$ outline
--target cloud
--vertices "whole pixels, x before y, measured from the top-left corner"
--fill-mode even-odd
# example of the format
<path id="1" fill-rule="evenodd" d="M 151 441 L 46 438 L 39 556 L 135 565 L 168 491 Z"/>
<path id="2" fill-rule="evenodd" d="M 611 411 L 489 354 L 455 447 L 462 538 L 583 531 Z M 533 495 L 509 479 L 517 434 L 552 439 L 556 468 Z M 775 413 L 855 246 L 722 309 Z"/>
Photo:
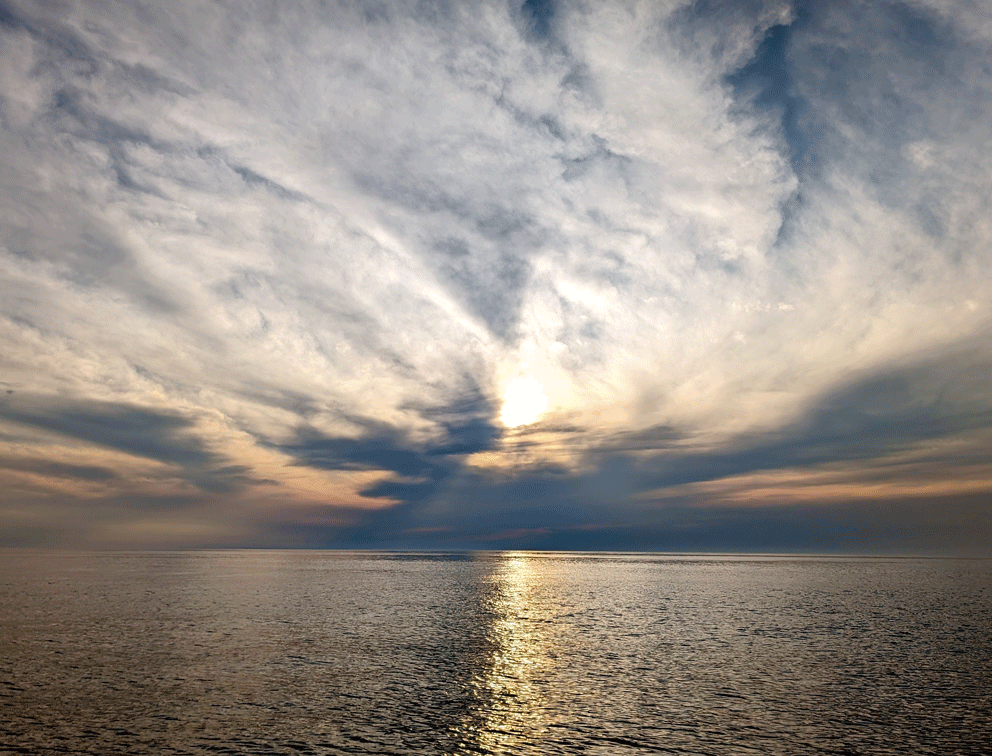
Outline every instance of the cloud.
<path id="1" fill-rule="evenodd" d="M 189 420 L 180 416 L 132 406 L 104 402 L 68 403 L 46 397 L 40 402 L 37 397 L 25 398 L 19 396 L 0 405 L 0 417 L 6 420 L 34 427 L 72 438 L 167 463 L 185 466 L 204 466 L 216 461 L 216 456 L 205 449 L 201 440 L 181 433 L 192 425 Z"/>
<path id="2" fill-rule="evenodd" d="M 95 466 L 75 465 L 46 460 L 20 459 L 5 459 L 0 462 L 0 467 L 11 470 L 34 473 L 48 477 L 61 478 L 76 478 L 89 481 L 103 481 L 112 480 L 117 477 L 114 471 L 103 467 Z"/>
<path id="3" fill-rule="evenodd" d="M 657 473 L 657 482 L 667 486 L 771 469 L 802 468 L 836 462 L 880 459 L 938 441 L 956 439 L 992 430 L 992 397 L 984 378 L 992 367 L 992 356 L 984 336 L 954 350 L 916 360 L 907 365 L 893 366 L 850 382 L 821 395 L 801 417 L 779 429 L 759 434 L 748 434 L 722 446 L 721 451 L 692 455 L 676 455 L 669 465 L 658 459 Z"/>
<path id="4" fill-rule="evenodd" d="M 511 472 L 466 468 L 440 479 L 430 497 L 412 497 L 402 520 L 372 512 L 365 527 L 343 532 L 354 544 L 371 535 L 405 545 L 421 545 L 424 532 L 453 542 L 513 548 L 584 548 L 616 542 L 614 548 L 650 548 L 768 549 L 840 548 L 853 531 L 859 532 L 858 548 L 867 549 L 874 528 L 893 544 L 897 533 L 915 533 L 925 520 L 947 547 L 956 534 L 973 548 L 980 543 L 966 530 L 981 520 L 992 497 L 992 468 L 986 450 L 992 435 L 992 396 L 985 380 L 992 363 L 985 335 L 943 350 L 846 381 L 818 396 L 800 418 L 760 434 L 749 433 L 716 446 L 700 445 L 666 427 L 614 436 L 592 450 L 575 469 L 533 465 Z M 922 504 L 927 498 L 953 503 L 953 518 L 936 504 L 928 514 Z M 898 500 L 915 502 L 900 520 Z"/>
<path id="5" fill-rule="evenodd" d="M 462 467 L 465 456 L 496 448 L 500 433 L 492 422 L 492 409 L 485 398 L 473 392 L 444 407 L 424 407 L 419 410 L 422 415 L 433 419 L 440 434 L 418 442 L 403 429 L 360 417 L 349 418 L 354 425 L 364 429 L 358 437 L 328 437 L 311 428 L 300 428 L 294 442 L 280 446 L 280 450 L 294 457 L 295 464 L 329 470 L 388 471 L 392 476 L 376 480 L 358 492 L 364 497 L 410 503 L 421 502 L 437 494 L 444 481 Z"/>
<path id="6" fill-rule="evenodd" d="M 0 379 L 5 392 L 0 445 L 13 506 L 27 511 L 44 497 L 192 497 L 204 513 L 203 534 L 252 542 L 335 542 L 412 531 L 490 538 L 495 532 L 629 533 L 652 524 L 680 489 L 686 511 L 701 503 L 701 485 L 722 501 L 759 488 L 758 476 L 806 475 L 823 487 L 890 474 L 890 491 L 903 490 L 939 457 L 946 485 L 977 485 L 976 441 L 987 429 L 988 405 L 973 377 L 988 367 L 990 211 L 990 29 L 980 4 L 823 2 L 519 3 L 491 2 L 430 6 L 246 2 L 235 10 L 214 4 L 28 3 L 3 1 L 0 13 Z M 541 423 L 511 431 L 498 422 L 505 387 L 518 378 L 537 382 L 550 401 Z M 120 538 L 139 537 L 140 527 L 115 503 Z M 160 537 L 197 538 L 172 522 L 154 522 Z"/>
<path id="7" fill-rule="evenodd" d="M 43 433 L 42 444 L 34 446 L 33 453 L 52 455 L 63 444 L 100 447 L 132 457 L 139 457 L 165 467 L 157 476 L 166 477 L 173 473 L 207 493 L 228 494 L 252 485 L 271 485 L 272 481 L 260 480 L 253 476 L 251 466 L 230 464 L 224 455 L 209 448 L 204 438 L 197 434 L 194 420 L 176 412 L 105 401 L 68 401 L 48 396 L 18 394 L 0 400 L 0 420 Z M 64 478 L 114 484 L 121 483 L 121 474 L 102 466 L 73 464 L 36 457 L 24 459 L 7 459 L 0 466 L 13 471 L 30 473 L 50 478 Z"/>

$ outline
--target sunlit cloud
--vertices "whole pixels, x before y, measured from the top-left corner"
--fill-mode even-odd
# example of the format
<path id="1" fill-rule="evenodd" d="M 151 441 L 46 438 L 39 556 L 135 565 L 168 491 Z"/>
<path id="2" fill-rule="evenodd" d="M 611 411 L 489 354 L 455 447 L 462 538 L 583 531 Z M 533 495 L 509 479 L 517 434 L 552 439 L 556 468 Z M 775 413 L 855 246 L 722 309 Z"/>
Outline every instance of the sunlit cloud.
<path id="1" fill-rule="evenodd" d="M 992 138 L 991 28 L 983 5 L 923 1 L 863 6 L 847 2 L 466 3 L 448 7 L 248 2 L 239 5 L 21 2 L 0 1 L 0 491 L 0 540 L 16 543 L 471 545 L 505 532 L 561 533 L 560 546 L 592 523 L 654 527 L 675 497 L 698 507 L 870 499 L 892 502 L 986 495 L 982 444 L 992 426 L 990 287 Z"/>
<path id="2" fill-rule="evenodd" d="M 532 378 L 516 378 L 507 385 L 503 397 L 503 405 L 500 417 L 505 426 L 511 428 L 534 423 L 546 411 L 548 404 L 548 397 L 543 391 L 543 386 Z"/>

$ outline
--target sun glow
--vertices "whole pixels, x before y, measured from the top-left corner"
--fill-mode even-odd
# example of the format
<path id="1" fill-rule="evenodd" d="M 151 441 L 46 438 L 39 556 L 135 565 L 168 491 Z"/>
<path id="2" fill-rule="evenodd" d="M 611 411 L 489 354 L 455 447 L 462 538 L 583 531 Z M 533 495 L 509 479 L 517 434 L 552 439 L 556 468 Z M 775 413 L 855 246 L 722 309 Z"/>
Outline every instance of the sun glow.
<path id="1" fill-rule="evenodd" d="M 501 420 L 506 426 L 511 428 L 532 423 L 538 420 L 548 407 L 548 397 L 543 391 L 543 386 L 535 380 L 530 378 L 518 378 L 511 381 L 506 387 L 503 397 L 504 401 L 501 413 Z"/>

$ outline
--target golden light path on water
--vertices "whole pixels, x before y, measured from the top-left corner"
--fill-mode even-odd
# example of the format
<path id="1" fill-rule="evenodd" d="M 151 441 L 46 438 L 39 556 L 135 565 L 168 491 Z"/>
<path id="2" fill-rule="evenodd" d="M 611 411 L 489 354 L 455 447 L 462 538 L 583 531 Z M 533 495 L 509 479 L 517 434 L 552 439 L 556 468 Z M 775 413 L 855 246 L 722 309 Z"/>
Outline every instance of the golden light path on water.
<path id="1" fill-rule="evenodd" d="M 528 742 L 540 741 L 549 724 L 548 718 L 553 715 L 552 701 L 547 700 L 548 685 L 557 656 L 553 637 L 549 637 L 548 630 L 554 626 L 547 604 L 539 599 L 545 577 L 538 564 L 524 554 L 508 553 L 493 575 L 491 642 L 492 658 L 485 674 L 478 682 L 478 699 L 490 702 L 476 734 L 478 747 L 484 753 L 512 753 L 522 739 Z"/>

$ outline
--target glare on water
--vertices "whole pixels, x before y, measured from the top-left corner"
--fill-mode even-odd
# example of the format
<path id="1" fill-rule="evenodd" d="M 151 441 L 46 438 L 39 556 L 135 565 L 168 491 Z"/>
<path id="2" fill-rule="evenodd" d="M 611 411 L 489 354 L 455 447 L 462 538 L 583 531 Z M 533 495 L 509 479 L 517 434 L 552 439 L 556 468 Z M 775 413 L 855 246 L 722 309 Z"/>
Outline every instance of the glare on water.
<path id="1" fill-rule="evenodd" d="M 679 754 L 985 754 L 992 737 L 992 563 L 987 561 L 510 553 L 436 554 L 337 552 L 253 552 L 92 554 L 0 553 L 0 753 L 181 754 L 565 754 L 665 752 Z"/>

